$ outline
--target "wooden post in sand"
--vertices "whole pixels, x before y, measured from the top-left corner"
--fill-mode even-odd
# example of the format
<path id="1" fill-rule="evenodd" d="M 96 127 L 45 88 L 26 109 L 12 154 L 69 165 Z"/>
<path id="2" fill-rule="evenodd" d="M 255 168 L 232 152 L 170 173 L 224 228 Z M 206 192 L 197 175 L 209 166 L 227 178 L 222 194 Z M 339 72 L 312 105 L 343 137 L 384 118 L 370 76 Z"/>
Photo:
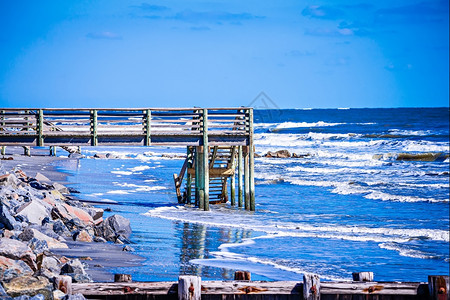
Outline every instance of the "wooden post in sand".
<path id="1" fill-rule="evenodd" d="M 50 156 L 56 156 L 56 146 L 50 146 L 49 149 L 50 147 L 49 152 Z"/>
<path id="2" fill-rule="evenodd" d="M 234 276 L 234 280 L 241 281 L 250 281 L 251 279 L 251 273 L 247 271 L 235 271 Z"/>
<path id="3" fill-rule="evenodd" d="M 238 207 L 243 207 L 243 155 L 242 146 L 238 146 Z"/>
<path id="4" fill-rule="evenodd" d="M 203 120 L 202 124 L 203 132 L 203 148 L 202 171 L 201 178 L 204 196 L 204 210 L 209 212 L 209 154 L 208 131 L 208 110 L 203 108 Z"/>
<path id="5" fill-rule="evenodd" d="M 90 124 L 91 142 L 91 146 L 97 146 L 98 141 L 97 126 L 97 110 L 92 110 L 90 116 Z"/>
<path id="6" fill-rule="evenodd" d="M 24 151 L 24 155 L 27 156 L 31 156 L 30 147 L 28 146 L 23 146 Z"/>
<path id="7" fill-rule="evenodd" d="M 151 144 L 151 111 L 152 110 L 148 109 L 144 111 L 145 117 L 145 125 L 144 123 L 145 128 L 144 129 L 146 136 L 144 143 L 145 146 L 150 146 Z"/>
<path id="8" fill-rule="evenodd" d="M 132 276 L 129 274 L 114 274 L 114 282 L 131 282 L 132 280 Z"/>
<path id="9" fill-rule="evenodd" d="M 374 277 L 373 272 L 355 272 L 351 274 L 354 282 L 355 281 L 369 282 L 373 281 Z"/>
<path id="10" fill-rule="evenodd" d="M 303 299 L 306 300 L 320 300 L 320 279 L 318 275 L 314 274 L 304 274 L 303 277 Z"/>
<path id="11" fill-rule="evenodd" d="M 449 290 L 450 289 L 449 282 L 449 276 L 430 276 L 432 275 L 428 276 L 428 285 L 430 297 L 430 299 L 435 300 L 448 300 L 450 299 L 450 295 Z"/>
<path id="12" fill-rule="evenodd" d="M 6 153 L 6 146 L 1 146 L 1 155 L 5 155 Z"/>
<path id="13" fill-rule="evenodd" d="M 43 110 L 41 109 L 39 109 L 38 114 L 38 124 L 37 129 L 38 133 L 37 146 L 42 146 L 44 145 L 43 130 Z"/>
<path id="14" fill-rule="evenodd" d="M 178 283 L 178 299 L 181 300 L 200 300 L 201 298 L 201 277 L 196 276 L 192 276 L 182 275 L 184 276 L 179 276 Z"/>

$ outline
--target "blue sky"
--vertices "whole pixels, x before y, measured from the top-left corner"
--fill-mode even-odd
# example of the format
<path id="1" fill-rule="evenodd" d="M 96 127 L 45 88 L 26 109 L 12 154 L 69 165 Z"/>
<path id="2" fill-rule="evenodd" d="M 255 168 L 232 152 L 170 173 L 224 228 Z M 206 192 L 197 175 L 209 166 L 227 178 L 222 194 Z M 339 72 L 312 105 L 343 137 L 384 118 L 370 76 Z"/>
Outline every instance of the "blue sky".
<path id="1" fill-rule="evenodd" d="M 410 107 L 449 106 L 449 1 L 432 0 L 346 1 L 148 1 L 18 1 L 0 1 L 0 107 L 189 107 L 193 106 L 214 107 L 249 105 L 260 92 L 265 92 L 279 108 L 380 107 Z"/>

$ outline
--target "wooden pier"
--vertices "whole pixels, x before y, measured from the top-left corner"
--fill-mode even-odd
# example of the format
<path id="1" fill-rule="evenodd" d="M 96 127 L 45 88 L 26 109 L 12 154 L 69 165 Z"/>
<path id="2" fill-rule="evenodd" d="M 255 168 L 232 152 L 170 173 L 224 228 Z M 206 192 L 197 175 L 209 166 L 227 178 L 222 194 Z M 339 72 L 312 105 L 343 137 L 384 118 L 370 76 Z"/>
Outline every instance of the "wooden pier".
<path id="1" fill-rule="evenodd" d="M 353 273 L 353 281 L 331 282 L 321 281 L 318 275 L 306 274 L 301 281 L 254 281 L 248 280 L 251 276 L 249 272 L 236 271 L 234 281 L 203 281 L 200 277 L 183 275 L 179 277 L 178 282 L 131 282 L 131 276 L 114 276 L 118 278 L 127 278 L 123 281 L 104 283 L 70 283 L 70 276 L 60 280 L 65 283 L 64 290 L 73 294 L 80 293 L 89 299 L 152 299 L 209 300 L 239 299 L 254 300 L 321 300 L 361 300 L 365 299 L 382 300 L 400 300 L 413 299 L 436 300 L 449 300 L 449 276 L 428 276 L 428 282 L 381 282 L 373 281 L 373 272 Z"/>
<path id="2" fill-rule="evenodd" d="M 175 188 L 179 202 L 198 206 L 200 209 L 209 210 L 209 203 L 227 202 L 230 198 L 232 206 L 236 204 L 236 174 L 238 178 L 238 206 L 255 211 L 254 158 L 253 129 L 253 109 L 245 107 L 240 108 L 187 108 L 91 109 L 0 108 L 0 145 L 4 154 L 5 146 L 24 146 L 26 156 L 30 154 L 29 147 L 36 146 L 51 146 L 50 151 L 54 153 L 54 146 L 68 147 L 77 146 L 187 146 L 187 157 L 179 174 L 174 175 Z"/>

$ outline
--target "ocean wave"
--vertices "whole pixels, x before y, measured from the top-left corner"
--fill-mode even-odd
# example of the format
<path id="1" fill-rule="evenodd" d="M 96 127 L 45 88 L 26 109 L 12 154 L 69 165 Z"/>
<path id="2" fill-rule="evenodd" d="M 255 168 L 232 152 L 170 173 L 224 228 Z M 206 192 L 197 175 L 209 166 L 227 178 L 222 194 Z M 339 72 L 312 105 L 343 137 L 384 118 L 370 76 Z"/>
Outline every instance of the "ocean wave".
<path id="1" fill-rule="evenodd" d="M 308 237 L 330 239 L 339 239 L 355 241 L 396 242 L 403 243 L 415 238 L 420 239 L 426 238 L 431 240 L 449 242 L 449 236 L 447 231 L 436 229 L 402 229 L 379 227 L 374 228 L 361 226 L 345 226 L 333 224 L 325 226 L 315 226 L 303 223 L 281 222 L 269 223 L 265 220 L 259 220 L 257 216 L 251 216 L 247 214 L 237 215 L 231 215 L 225 211 L 217 210 L 213 213 L 200 211 L 179 206 L 175 207 L 161 207 L 152 209 L 143 214 L 147 216 L 161 218 L 169 220 L 200 224 L 211 227 L 237 228 L 267 233 L 266 238 L 284 237 L 288 236 L 293 237 Z"/>
<path id="2" fill-rule="evenodd" d="M 437 259 L 440 257 L 438 256 L 429 254 L 419 250 L 411 249 L 410 247 L 396 243 L 390 243 L 392 242 L 388 243 L 382 243 L 378 245 L 380 248 L 388 250 L 392 250 L 398 252 L 400 256 L 408 257 L 424 259 Z"/>
<path id="3" fill-rule="evenodd" d="M 143 166 L 132 167 L 134 168 L 129 168 L 130 171 L 135 172 L 146 170 L 151 169 L 151 167 L 146 165 L 141 165 Z"/>

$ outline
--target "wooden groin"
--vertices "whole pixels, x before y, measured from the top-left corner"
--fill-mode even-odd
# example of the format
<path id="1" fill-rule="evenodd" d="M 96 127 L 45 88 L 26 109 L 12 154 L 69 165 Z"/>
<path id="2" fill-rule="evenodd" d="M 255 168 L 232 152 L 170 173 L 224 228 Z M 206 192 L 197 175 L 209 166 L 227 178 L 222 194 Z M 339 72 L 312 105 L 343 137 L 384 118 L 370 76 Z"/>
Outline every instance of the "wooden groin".
<path id="1" fill-rule="evenodd" d="M 72 151 L 74 147 L 86 146 L 187 146 L 187 157 L 179 174 L 174 174 L 175 189 L 179 203 L 193 204 L 202 209 L 209 210 L 209 204 L 228 201 L 228 187 L 230 187 L 231 205 L 235 205 L 235 189 L 236 165 L 238 169 L 238 206 L 255 211 L 254 158 L 253 129 L 253 109 L 244 107 L 238 108 L 167 108 L 111 109 L 107 108 L 95 109 L 90 108 L 80 109 L 14 108 L 0 108 L 0 138 L 1 154 L 5 155 L 5 146 L 24 146 L 25 155 L 30 155 L 30 147 L 35 146 L 50 146 L 50 153 L 54 156 L 56 145 Z"/>
<path id="2" fill-rule="evenodd" d="M 199 276 L 180 276 L 178 282 L 130 282 L 127 275 L 127 282 L 99 283 L 73 283 L 69 288 L 73 294 L 80 293 L 89 299 L 152 299 L 209 300 L 235 299 L 264 300 L 280 299 L 287 300 L 340 300 L 361 300 L 365 299 L 388 300 L 422 299 L 431 300 L 449 300 L 449 276 L 428 276 L 428 282 L 386 282 L 366 281 L 374 278 L 370 271 L 361 273 L 353 273 L 354 281 L 336 282 L 320 281 L 319 276 L 310 274 L 304 275 L 302 281 L 255 281 L 245 280 L 223 281 L 203 281 Z"/>

